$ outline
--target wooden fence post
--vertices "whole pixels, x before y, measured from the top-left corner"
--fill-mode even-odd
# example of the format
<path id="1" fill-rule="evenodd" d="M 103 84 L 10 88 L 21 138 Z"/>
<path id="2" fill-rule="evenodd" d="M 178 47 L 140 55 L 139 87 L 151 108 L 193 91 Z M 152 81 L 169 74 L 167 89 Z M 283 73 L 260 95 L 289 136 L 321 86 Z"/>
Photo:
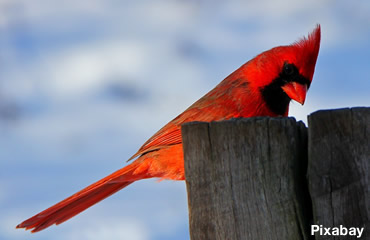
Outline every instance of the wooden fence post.
<path id="1" fill-rule="evenodd" d="M 370 155 L 370 107 L 319 111 L 309 115 L 308 146 L 307 145 L 307 132 L 304 124 L 291 118 L 264 118 L 234 119 L 229 121 L 206 123 L 189 123 L 184 125 L 182 129 L 185 163 L 185 171 L 188 194 L 190 226 L 190 235 L 192 240 L 229 240 L 313 239 L 310 229 L 315 224 L 326 228 L 331 227 L 364 228 L 361 238 L 354 236 L 336 237 L 332 235 L 314 235 L 317 240 L 330 239 L 370 239 L 370 175 L 369 171 Z"/>
<path id="2" fill-rule="evenodd" d="M 303 239 L 309 239 L 308 231 L 311 208 L 305 176 L 307 164 L 307 133 L 303 122 L 296 122 L 294 118 L 251 118 L 249 119 L 234 119 L 229 121 L 205 123 L 190 123 L 183 125 L 182 130 L 185 164 L 185 171 L 188 195 L 190 226 L 190 235 L 192 240 L 253 240 L 276 239 L 280 240 Z"/>
<path id="3" fill-rule="evenodd" d="M 353 108 L 351 109 L 343 109 L 319 111 L 312 114 L 308 117 L 309 129 L 309 152 L 308 173 L 310 194 L 312 198 L 313 206 L 314 224 L 323 225 L 323 227 L 338 227 L 342 225 L 346 227 L 365 227 L 364 233 L 361 239 L 370 239 L 370 187 L 369 183 L 370 179 L 369 167 L 370 161 L 370 108 Z M 322 235 L 316 235 L 316 239 L 333 239 L 332 236 Z M 356 237 L 352 236 L 345 239 L 356 239 Z"/>

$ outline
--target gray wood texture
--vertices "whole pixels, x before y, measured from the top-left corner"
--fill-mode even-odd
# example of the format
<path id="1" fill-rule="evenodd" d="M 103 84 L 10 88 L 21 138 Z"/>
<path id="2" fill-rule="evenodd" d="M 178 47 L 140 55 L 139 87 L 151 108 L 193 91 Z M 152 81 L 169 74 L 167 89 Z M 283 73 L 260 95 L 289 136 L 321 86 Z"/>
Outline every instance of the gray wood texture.
<path id="1" fill-rule="evenodd" d="M 260 240 L 275 239 L 279 240 L 302 239 L 309 239 L 308 230 L 311 217 L 311 206 L 306 179 L 307 157 L 307 130 L 302 122 L 296 122 L 294 118 L 276 118 L 260 117 L 262 118 L 236 119 L 227 121 L 206 123 L 195 122 L 183 125 L 182 130 L 185 164 L 185 170 L 189 207 L 190 235 L 192 240 L 237 240 L 255 239 Z"/>
<path id="2" fill-rule="evenodd" d="M 308 173 L 310 194 L 312 199 L 313 207 L 314 223 L 322 225 L 326 227 L 338 227 L 342 225 L 346 227 L 365 227 L 365 232 L 361 239 L 370 239 L 370 206 L 369 181 L 370 176 L 369 172 L 370 152 L 370 108 L 346 108 L 348 109 L 324 110 L 311 114 L 308 119 L 309 133 L 309 148 Z M 358 239 L 355 237 L 343 237 L 323 236 L 317 235 L 315 239 Z"/>

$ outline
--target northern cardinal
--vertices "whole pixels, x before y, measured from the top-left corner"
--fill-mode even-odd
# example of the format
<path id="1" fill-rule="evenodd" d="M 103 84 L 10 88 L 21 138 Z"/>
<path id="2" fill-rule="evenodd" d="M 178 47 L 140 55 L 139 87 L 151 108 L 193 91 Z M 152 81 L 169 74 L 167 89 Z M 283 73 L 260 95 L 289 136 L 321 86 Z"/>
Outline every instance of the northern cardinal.
<path id="1" fill-rule="evenodd" d="M 245 118 L 259 116 L 288 116 L 289 102 L 293 99 L 303 105 L 313 76 L 320 45 L 320 24 L 307 37 L 287 46 L 278 46 L 262 53 L 246 63 L 227 77 L 212 90 L 167 124 L 151 137 L 129 160 L 136 158 L 131 164 L 94 183 L 71 196 L 19 224 L 16 228 L 32 229 L 32 232 L 38 232 L 54 224 L 59 224 L 71 218 L 98 202 L 138 180 L 155 177 L 163 179 L 178 180 L 184 180 L 184 165 L 181 132 L 181 124 L 192 121 L 217 121 L 235 118 Z"/>

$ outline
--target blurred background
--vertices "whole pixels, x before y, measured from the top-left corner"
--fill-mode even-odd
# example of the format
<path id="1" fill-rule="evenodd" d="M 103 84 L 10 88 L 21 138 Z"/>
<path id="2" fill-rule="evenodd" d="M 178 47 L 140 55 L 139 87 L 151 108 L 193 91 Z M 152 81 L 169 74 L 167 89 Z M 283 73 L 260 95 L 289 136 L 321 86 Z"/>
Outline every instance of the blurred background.
<path id="1" fill-rule="evenodd" d="M 290 0 L 280 1 L 266 0 L 250 1 L 140 0 L 136 1 L 98 0 L 32 0 L 0 0 L 0 239 L 76 239 L 189 240 L 186 191 L 184 182 L 165 181 L 158 183 L 153 179 L 137 182 L 58 227 L 54 226 L 36 234 L 14 229 L 17 224 L 126 164 L 126 160 L 155 132 L 244 63 L 261 52 L 276 46 L 289 44 L 306 35 L 320 22 L 322 29 L 322 42 L 314 78 L 304 106 L 292 102 L 290 115 L 306 122 L 306 116 L 314 111 L 322 109 L 370 105 L 370 1 L 309 1 L 303 2 Z"/>

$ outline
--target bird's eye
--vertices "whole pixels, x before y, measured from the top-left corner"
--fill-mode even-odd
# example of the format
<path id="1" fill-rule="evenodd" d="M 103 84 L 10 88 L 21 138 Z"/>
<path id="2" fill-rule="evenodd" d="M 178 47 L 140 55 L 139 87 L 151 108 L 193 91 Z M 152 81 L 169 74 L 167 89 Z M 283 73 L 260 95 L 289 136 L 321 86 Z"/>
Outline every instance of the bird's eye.
<path id="1" fill-rule="evenodd" d="M 291 64 L 284 64 L 283 70 L 286 75 L 291 75 L 295 73 L 295 67 Z"/>

